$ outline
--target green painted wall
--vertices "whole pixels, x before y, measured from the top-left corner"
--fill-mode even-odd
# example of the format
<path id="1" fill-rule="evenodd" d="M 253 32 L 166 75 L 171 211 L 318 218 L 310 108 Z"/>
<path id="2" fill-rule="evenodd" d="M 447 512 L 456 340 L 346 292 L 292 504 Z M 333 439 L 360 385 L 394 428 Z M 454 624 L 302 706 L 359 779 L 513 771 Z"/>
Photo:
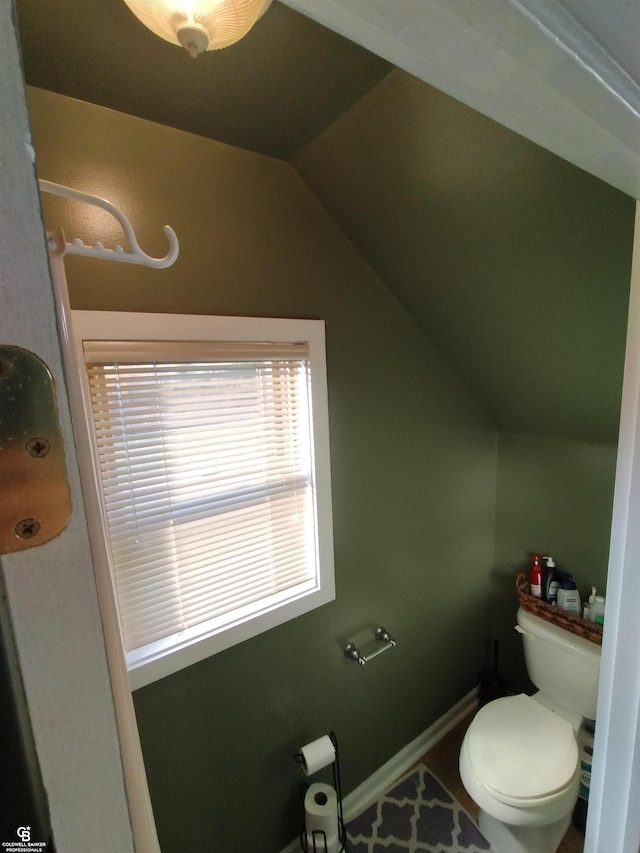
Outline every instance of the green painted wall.
<path id="1" fill-rule="evenodd" d="M 514 628 L 518 603 L 513 591 L 517 572 L 528 570 L 533 552 L 553 556 L 559 568 L 572 573 L 582 594 L 588 593 L 594 584 L 602 594 L 606 588 L 609 543 L 617 447 L 541 435 L 500 433 L 499 442 L 496 515 L 495 564 L 492 580 L 492 628 L 500 643 L 502 667 L 513 689 L 529 690 L 531 686 L 524 672 L 522 645 Z"/>
<path id="2" fill-rule="evenodd" d="M 519 637 L 513 630 L 517 605 L 513 584 L 518 571 L 528 567 L 530 551 L 545 550 L 572 571 L 583 588 L 605 585 L 626 333 L 635 203 L 632 198 L 403 71 L 397 68 L 296 156 L 294 166 L 329 213 L 419 325 L 499 430 L 495 555 L 491 589 L 493 635 L 500 641 L 502 666 L 513 688 L 528 687 Z"/>
<path id="3" fill-rule="evenodd" d="M 606 443 L 617 442 L 625 345 L 635 204 L 634 199 L 405 72 L 396 69 L 298 155 L 293 164 L 340 227 L 409 312 L 500 431 L 543 433 Z"/>
<path id="4" fill-rule="evenodd" d="M 39 176 L 111 198 L 132 219 L 142 248 L 157 256 L 166 251 L 160 227 L 169 222 L 179 234 L 182 255 L 174 267 L 162 272 L 70 257 L 66 269 L 74 308 L 317 317 L 326 321 L 337 601 L 136 692 L 135 703 L 152 797 L 163 853 L 192 850 L 277 852 L 299 832 L 301 774 L 291 755 L 303 744 L 333 729 L 339 737 L 345 794 L 350 791 L 475 686 L 489 636 L 489 579 L 493 560 L 496 454 L 496 432 L 410 317 L 354 249 L 292 169 L 284 163 L 38 90 L 28 91 Z M 361 630 L 382 623 L 396 636 L 398 647 L 363 669 L 345 660 L 341 648 Z M 70 235 L 97 240 L 105 227 L 101 214 L 46 198 L 45 217 L 49 228 L 62 222 Z"/>

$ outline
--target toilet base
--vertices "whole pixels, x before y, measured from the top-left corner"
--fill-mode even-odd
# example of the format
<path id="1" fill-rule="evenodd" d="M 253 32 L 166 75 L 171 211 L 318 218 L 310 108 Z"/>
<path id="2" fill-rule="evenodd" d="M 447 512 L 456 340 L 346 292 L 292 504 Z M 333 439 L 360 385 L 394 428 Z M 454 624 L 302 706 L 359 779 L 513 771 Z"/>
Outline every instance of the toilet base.
<path id="1" fill-rule="evenodd" d="M 571 823 L 571 813 L 554 823 L 543 826 L 515 826 L 503 823 L 480 809 L 478 821 L 478 825 L 482 833 L 492 846 L 492 853 L 556 853 L 559 846 Z"/>

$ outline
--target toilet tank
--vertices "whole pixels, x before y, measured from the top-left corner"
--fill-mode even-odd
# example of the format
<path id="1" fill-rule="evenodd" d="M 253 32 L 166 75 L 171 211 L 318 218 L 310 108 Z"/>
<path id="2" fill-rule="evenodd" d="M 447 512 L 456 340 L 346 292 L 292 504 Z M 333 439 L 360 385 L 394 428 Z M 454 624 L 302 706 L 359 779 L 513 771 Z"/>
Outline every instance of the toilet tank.
<path id="1" fill-rule="evenodd" d="M 600 646 L 524 610 L 519 607 L 516 628 L 522 635 L 526 665 L 529 677 L 536 687 L 566 709 L 588 719 L 595 719 L 601 654 Z"/>

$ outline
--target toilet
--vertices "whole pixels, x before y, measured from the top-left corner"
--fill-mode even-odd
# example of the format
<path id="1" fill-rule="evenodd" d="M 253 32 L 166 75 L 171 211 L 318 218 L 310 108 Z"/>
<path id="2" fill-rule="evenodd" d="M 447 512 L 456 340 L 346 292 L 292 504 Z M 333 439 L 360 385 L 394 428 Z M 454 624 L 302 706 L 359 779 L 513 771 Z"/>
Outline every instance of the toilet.
<path id="1" fill-rule="evenodd" d="M 460 775 L 465 788 L 479 807 L 479 827 L 492 846 L 493 853 L 555 853 L 570 824 L 579 786 L 580 768 L 577 734 L 584 719 L 595 720 L 601 651 L 599 646 L 520 608 L 518 612 L 516 629 L 522 636 L 528 675 L 539 691 L 532 696 L 522 694 L 496 699 L 480 709 L 467 730 L 460 752 Z"/>

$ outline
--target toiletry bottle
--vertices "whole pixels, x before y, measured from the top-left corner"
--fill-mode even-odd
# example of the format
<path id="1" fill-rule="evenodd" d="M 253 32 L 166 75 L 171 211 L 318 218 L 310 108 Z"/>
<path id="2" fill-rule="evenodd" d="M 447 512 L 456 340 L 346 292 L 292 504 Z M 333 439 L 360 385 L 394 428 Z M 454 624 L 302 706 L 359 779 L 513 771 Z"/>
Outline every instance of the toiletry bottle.
<path id="1" fill-rule="evenodd" d="M 558 607 L 568 612 L 581 615 L 581 602 L 579 593 L 571 574 L 566 573 L 562 575 L 562 579 L 560 587 L 558 591 L 557 602 Z"/>
<path id="2" fill-rule="evenodd" d="M 557 605 L 557 595 L 560 584 L 558 575 L 553 558 L 547 556 L 546 561 L 546 570 L 543 576 L 544 580 L 543 593 L 544 600 L 553 605 Z"/>
<path id="3" fill-rule="evenodd" d="M 537 598 L 542 598 L 542 570 L 540 562 L 541 559 L 539 555 L 533 555 L 533 563 L 530 572 L 529 577 L 530 591 L 531 595 Z"/>
<path id="4" fill-rule="evenodd" d="M 585 603 L 582 616 L 585 620 L 592 621 L 591 611 L 591 607 L 595 599 L 596 595 L 596 587 L 592 585 L 591 589 L 591 593 L 588 599 L 588 603 Z"/>
<path id="5" fill-rule="evenodd" d="M 605 596 L 596 595 L 590 606 L 590 618 L 592 622 L 602 625 L 604 624 L 605 601 Z"/>

